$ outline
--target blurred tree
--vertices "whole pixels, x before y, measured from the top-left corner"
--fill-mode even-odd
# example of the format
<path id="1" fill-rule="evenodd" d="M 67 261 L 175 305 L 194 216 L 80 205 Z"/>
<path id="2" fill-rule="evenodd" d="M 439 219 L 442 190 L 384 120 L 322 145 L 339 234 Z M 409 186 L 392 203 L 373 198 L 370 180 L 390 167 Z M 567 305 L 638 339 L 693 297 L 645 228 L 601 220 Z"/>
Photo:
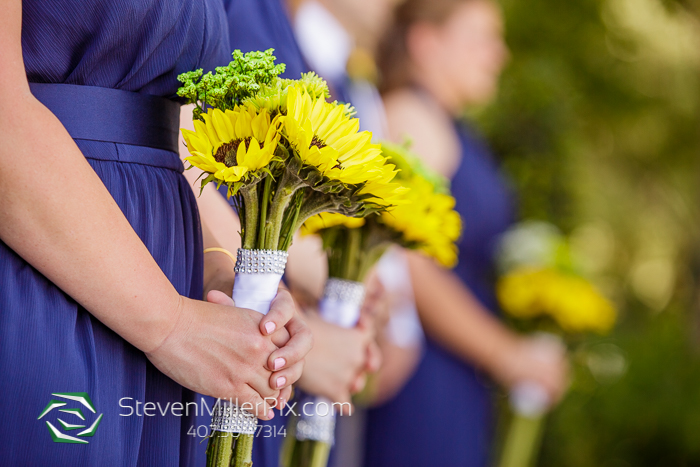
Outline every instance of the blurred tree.
<path id="1" fill-rule="evenodd" d="M 619 347 L 626 372 L 613 382 L 597 383 L 588 364 L 580 366 L 572 392 L 551 418 L 540 466 L 700 466 L 700 362 L 696 348 L 697 313 L 695 309 L 700 252 L 700 30 L 700 0 L 532 0 L 528 1 L 502 0 L 512 57 L 495 104 L 474 115 L 519 191 L 522 218 L 549 220 L 571 234 L 595 281 L 619 303 L 624 317 L 617 331 L 604 341 Z"/>

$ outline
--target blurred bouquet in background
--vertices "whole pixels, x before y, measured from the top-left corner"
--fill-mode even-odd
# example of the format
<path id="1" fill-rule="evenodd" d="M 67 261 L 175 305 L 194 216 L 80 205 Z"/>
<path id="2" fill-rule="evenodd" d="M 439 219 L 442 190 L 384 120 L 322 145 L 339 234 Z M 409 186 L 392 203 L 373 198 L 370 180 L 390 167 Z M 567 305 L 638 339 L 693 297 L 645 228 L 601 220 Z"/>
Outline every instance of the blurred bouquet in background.
<path id="1" fill-rule="evenodd" d="M 502 273 L 496 288 L 499 303 L 513 327 L 521 332 L 536 333 L 540 339 L 571 348 L 581 343 L 584 338 L 591 333 L 605 334 L 614 326 L 617 316 L 616 307 L 596 287 L 583 276 L 572 255 L 567 238 L 553 225 L 540 222 L 524 222 L 511 229 L 503 236 L 499 250 L 498 264 Z M 539 449 L 542 424 L 552 402 L 544 388 L 532 382 L 522 382 L 511 389 L 510 404 L 513 414 L 504 442 L 499 467 L 525 467 L 531 465 Z"/>
<path id="2" fill-rule="evenodd" d="M 401 146 L 382 143 L 382 154 L 398 169 L 395 181 L 401 188 L 393 191 L 400 194 L 393 198 L 394 205 L 379 213 L 362 218 L 355 218 L 333 213 L 323 213 L 307 219 L 301 233 L 320 235 L 327 255 L 329 275 L 319 307 L 320 316 L 325 320 L 342 327 L 354 327 L 358 324 L 365 291 L 363 280 L 391 245 L 419 251 L 431 257 L 446 267 L 453 267 L 457 260 L 457 249 L 455 242 L 461 233 L 461 218 L 454 209 L 455 201 L 450 194 L 447 181 L 428 170 L 417 158 Z M 298 419 L 291 420 L 290 431 L 296 434 L 287 441 L 282 457 L 285 467 L 322 467 L 327 465 L 329 452 L 334 441 L 335 419 L 332 402 L 322 397 L 304 395 L 300 404 L 304 409 Z"/>

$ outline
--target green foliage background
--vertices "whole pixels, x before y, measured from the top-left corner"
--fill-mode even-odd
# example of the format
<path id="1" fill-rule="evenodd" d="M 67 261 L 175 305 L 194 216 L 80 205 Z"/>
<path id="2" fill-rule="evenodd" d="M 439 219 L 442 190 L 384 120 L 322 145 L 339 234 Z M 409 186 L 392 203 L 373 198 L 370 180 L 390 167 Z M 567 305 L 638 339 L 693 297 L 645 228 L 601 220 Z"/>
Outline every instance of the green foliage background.
<path id="1" fill-rule="evenodd" d="M 475 116 L 519 191 L 522 218 L 548 220 L 571 235 L 572 242 L 590 277 L 620 306 L 620 324 L 611 335 L 595 339 L 574 356 L 575 379 L 568 396 L 549 419 L 538 466 L 577 467 L 700 466 L 700 364 L 697 299 L 700 234 L 698 203 L 700 184 L 700 28 L 694 4 L 655 0 L 502 0 L 512 58 L 503 78 L 498 100 Z"/>

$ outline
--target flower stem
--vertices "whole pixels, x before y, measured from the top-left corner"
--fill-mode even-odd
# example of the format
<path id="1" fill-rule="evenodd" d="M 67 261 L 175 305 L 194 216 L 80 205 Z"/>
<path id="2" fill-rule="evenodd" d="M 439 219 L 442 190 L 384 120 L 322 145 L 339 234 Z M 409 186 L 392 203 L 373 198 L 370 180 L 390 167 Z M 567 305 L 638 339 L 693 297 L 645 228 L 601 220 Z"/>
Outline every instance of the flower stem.
<path id="1" fill-rule="evenodd" d="M 504 443 L 502 456 L 499 467 L 527 467 L 531 466 L 539 450 L 544 417 L 545 416 L 527 417 L 518 414 L 514 414 Z"/>
<path id="2" fill-rule="evenodd" d="M 358 276 L 359 268 L 359 260 L 362 253 L 361 247 L 362 237 L 361 229 L 347 229 L 347 239 L 345 247 L 342 253 L 343 257 L 343 279 L 357 281 L 361 280 Z"/>
<path id="3" fill-rule="evenodd" d="M 254 249 L 256 236 L 258 225 L 258 202 L 257 185 L 240 189 L 244 204 L 245 214 L 244 236 L 242 242 L 242 247 L 245 249 Z M 262 245 L 257 246 L 262 247 Z"/>
<path id="4" fill-rule="evenodd" d="M 206 467 L 229 467 L 233 452 L 235 439 L 231 433 L 213 431 L 208 441 L 206 452 L 207 458 Z"/>
<path id="5" fill-rule="evenodd" d="M 252 459 L 252 453 L 254 436 L 249 434 L 239 434 L 236 443 L 234 451 L 234 456 L 231 463 L 231 467 L 252 467 L 253 464 Z"/>
<path id="6" fill-rule="evenodd" d="M 304 223 L 310 218 L 323 212 L 330 212 L 331 208 L 333 208 L 333 203 L 329 201 L 323 202 L 311 202 L 309 200 L 305 201 L 300 210 L 297 221 L 292 230 L 295 232 L 299 230 Z"/>
<path id="7" fill-rule="evenodd" d="M 261 247 L 265 245 L 266 233 L 268 232 L 267 219 L 267 213 L 269 202 L 272 178 L 269 174 L 265 179 L 262 199 L 260 205 L 259 223 L 258 238 L 258 246 Z"/>
<path id="8" fill-rule="evenodd" d="M 281 249 L 279 243 L 285 211 L 295 192 L 299 189 L 301 185 L 295 184 L 289 174 L 285 172 L 280 181 L 277 189 L 272 201 L 272 206 L 269 219 L 270 227 L 269 233 L 266 238 L 266 243 L 265 248 L 273 250 Z"/>

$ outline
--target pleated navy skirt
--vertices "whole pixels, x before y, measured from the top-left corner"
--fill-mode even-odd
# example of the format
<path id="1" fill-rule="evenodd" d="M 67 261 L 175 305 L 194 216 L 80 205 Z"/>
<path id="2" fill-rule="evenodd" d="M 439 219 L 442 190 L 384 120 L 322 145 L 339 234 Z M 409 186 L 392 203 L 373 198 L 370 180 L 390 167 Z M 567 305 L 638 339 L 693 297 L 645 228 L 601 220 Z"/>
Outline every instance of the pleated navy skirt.
<path id="1" fill-rule="evenodd" d="M 199 439 L 187 435 L 188 427 L 194 424 L 194 412 L 188 416 L 162 415 L 147 416 L 134 410 L 137 401 L 160 403 L 160 407 L 194 400 L 193 394 L 157 370 L 142 353 L 105 326 L 0 241 L 0 407 L 1 464 L 21 466 L 172 466 L 193 464 L 195 446 Z M 202 245 L 199 218 L 193 193 L 182 174 L 182 165 L 177 154 L 166 150 L 123 144 L 77 140 L 78 145 L 158 264 L 180 294 L 200 300 L 202 295 Z M 80 438 L 89 443 L 55 442 L 46 421 L 72 437 L 84 429 L 64 429 L 59 419 L 71 425 L 91 426 L 100 414 L 104 414 L 93 436 Z M 56 393 L 87 393 L 95 410 L 94 414 L 79 401 L 52 396 Z M 52 399 L 67 403 L 38 419 Z M 80 409 L 83 420 L 74 412 L 60 412 L 69 408 Z M 106 242 L 104 250 L 113 246 Z"/>

